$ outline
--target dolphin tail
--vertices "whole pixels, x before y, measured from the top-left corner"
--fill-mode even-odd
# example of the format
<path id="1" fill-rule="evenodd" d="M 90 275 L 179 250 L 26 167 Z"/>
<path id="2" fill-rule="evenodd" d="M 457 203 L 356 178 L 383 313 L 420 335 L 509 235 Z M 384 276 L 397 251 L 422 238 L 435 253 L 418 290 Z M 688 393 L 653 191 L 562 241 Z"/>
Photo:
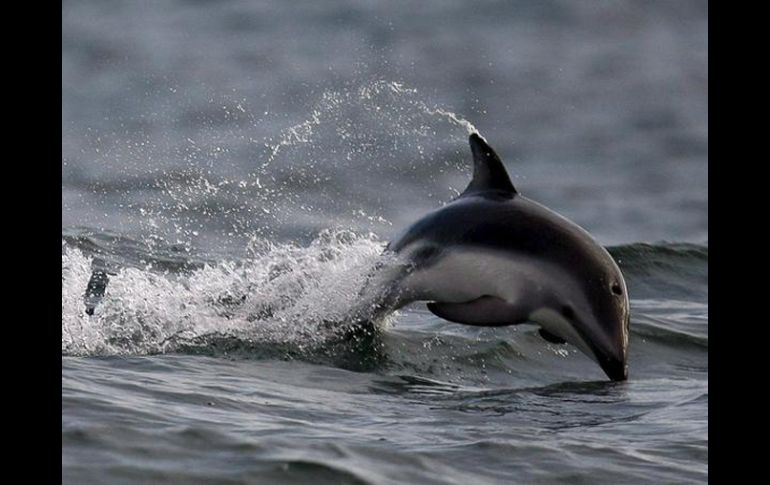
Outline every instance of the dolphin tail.
<path id="1" fill-rule="evenodd" d="M 92 274 L 89 280 L 84 297 L 84 302 L 86 309 L 86 314 L 93 315 L 96 307 L 102 300 L 106 290 L 109 280 L 108 273 L 104 270 L 98 269 L 92 271 Z"/>

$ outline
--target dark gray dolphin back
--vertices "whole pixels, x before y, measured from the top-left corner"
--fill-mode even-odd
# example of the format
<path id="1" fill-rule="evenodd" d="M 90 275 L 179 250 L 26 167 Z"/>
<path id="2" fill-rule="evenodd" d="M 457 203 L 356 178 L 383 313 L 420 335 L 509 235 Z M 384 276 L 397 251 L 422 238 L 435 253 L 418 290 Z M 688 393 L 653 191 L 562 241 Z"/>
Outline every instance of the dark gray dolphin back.
<path id="1" fill-rule="evenodd" d="M 565 266 L 574 267 L 584 266 L 586 260 L 605 259 L 604 252 L 587 232 L 575 224 L 541 205 L 520 195 L 510 199 L 503 199 L 495 192 L 464 195 L 447 205 L 429 214 L 411 226 L 389 244 L 388 249 L 395 252 L 419 240 L 445 250 L 458 245 L 491 250 L 514 251 L 523 255 L 544 258 Z"/>

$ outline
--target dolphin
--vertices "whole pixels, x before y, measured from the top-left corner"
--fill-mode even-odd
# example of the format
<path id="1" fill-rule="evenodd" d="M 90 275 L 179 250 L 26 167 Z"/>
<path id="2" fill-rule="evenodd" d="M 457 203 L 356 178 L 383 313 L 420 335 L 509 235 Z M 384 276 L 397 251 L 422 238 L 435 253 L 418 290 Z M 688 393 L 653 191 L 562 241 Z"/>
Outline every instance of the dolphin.
<path id="1" fill-rule="evenodd" d="M 550 342 L 572 344 L 599 364 L 608 377 L 617 382 L 628 378 L 629 299 L 623 275 L 610 255 L 588 232 L 566 218 L 523 196 L 516 190 L 500 158 L 479 134 L 473 133 L 469 139 L 473 160 L 473 178 L 465 190 L 455 199 L 412 224 L 386 246 L 385 253 L 397 258 L 397 275 L 382 276 L 386 289 L 382 291 L 382 302 L 390 309 L 396 309 L 417 301 L 428 301 L 428 309 L 440 318 L 457 323 L 476 326 L 502 326 L 530 323 L 541 325 L 540 334 Z"/>

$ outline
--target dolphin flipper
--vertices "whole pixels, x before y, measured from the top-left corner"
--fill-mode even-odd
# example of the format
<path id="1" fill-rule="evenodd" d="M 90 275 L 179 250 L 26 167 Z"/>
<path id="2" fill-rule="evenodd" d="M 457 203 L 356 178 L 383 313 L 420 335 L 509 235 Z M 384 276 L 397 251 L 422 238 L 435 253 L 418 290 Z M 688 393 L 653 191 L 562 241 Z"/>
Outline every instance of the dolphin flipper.
<path id="1" fill-rule="evenodd" d="M 428 309 L 438 317 L 457 323 L 478 326 L 504 326 L 520 324 L 528 321 L 529 310 L 520 305 L 510 303 L 502 299 L 491 296 L 483 296 L 472 301 L 461 303 L 450 303 L 432 302 L 428 304 Z"/>

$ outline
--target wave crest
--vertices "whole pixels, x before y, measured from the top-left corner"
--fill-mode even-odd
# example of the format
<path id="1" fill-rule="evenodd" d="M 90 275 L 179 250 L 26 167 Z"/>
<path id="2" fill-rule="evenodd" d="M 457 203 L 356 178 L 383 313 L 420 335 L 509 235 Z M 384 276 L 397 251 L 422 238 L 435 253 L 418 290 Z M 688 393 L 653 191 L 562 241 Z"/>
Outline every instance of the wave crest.
<path id="1" fill-rule="evenodd" d="M 295 345 L 300 349 L 319 346 L 338 335 L 340 325 L 351 318 L 351 311 L 360 307 L 359 294 L 368 276 L 385 258 L 382 254 L 383 244 L 373 235 L 359 235 L 346 231 L 324 231 L 307 247 L 254 240 L 251 249 L 252 257 L 240 262 L 228 261 L 205 265 L 188 273 L 156 272 L 144 268 L 126 267 L 112 275 L 104 297 L 91 317 L 86 314 L 83 299 L 94 261 L 79 249 L 63 243 L 62 266 L 62 355 L 108 355 L 161 353 L 192 345 L 204 335 L 235 336 L 240 339 Z"/>

